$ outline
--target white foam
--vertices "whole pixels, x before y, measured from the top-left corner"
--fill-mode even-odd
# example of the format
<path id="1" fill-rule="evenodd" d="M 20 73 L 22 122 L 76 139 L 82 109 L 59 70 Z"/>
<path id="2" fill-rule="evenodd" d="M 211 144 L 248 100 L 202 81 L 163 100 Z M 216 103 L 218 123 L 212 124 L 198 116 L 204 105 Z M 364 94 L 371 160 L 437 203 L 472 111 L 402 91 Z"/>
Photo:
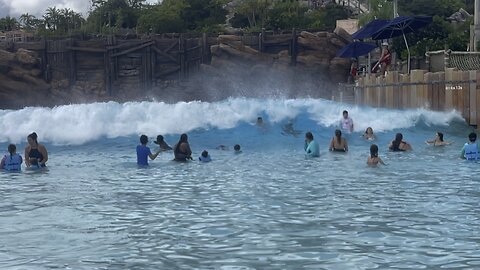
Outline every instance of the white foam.
<path id="1" fill-rule="evenodd" d="M 104 137 L 113 138 L 123 136 L 143 134 L 153 137 L 159 134 L 177 134 L 187 132 L 199 128 L 215 128 L 224 129 L 233 128 L 243 122 L 248 122 L 253 124 L 259 115 L 265 114 L 272 123 L 279 122 L 289 118 L 294 118 L 303 112 L 308 112 L 310 118 L 322 126 L 337 126 L 343 110 L 347 109 L 354 122 L 356 131 L 364 131 L 369 125 L 376 131 L 384 131 L 415 126 L 419 121 L 424 121 L 428 125 L 446 125 L 456 119 L 461 119 L 460 115 L 454 111 L 444 113 L 440 112 L 434 112 L 423 109 L 409 110 L 393 110 L 379 109 L 349 105 L 316 99 L 263 100 L 259 99 L 233 98 L 220 102 L 209 103 L 205 102 L 181 102 L 174 104 L 169 104 L 161 102 L 129 102 L 120 104 L 115 102 L 71 105 L 59 106 L 54 108 L 30 107 L 15 111 L 7 110 L 0 110 L 0 142 L 9 142 L 18 143 L 25 140 L 26 136 L 33 131 L 37 132 L 40 141 L 58 144 L 81 144 Z"/>

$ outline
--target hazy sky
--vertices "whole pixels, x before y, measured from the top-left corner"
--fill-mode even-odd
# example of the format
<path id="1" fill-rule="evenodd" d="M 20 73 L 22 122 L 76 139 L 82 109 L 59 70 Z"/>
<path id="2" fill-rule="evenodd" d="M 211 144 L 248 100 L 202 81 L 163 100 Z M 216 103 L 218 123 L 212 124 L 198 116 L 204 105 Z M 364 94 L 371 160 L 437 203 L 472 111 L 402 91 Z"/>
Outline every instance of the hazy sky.
<path id="1" fill-rule="evenodd" d="M 50 7 L 56 6 L 58 8 L 69 8 L 75 11 L 80 13 L 86 17 L 90 8 L 91 4 L 91 0 L 0 0 L 0 17 L 4 17 L 8 15 L 14 17 L 18 17 L 22 14 L 27 13 L 40 17 L 44 14 L 46 9 Z M 150 3 L 155 3 L 160 2 L 157 0 L 146 0 Z"/>

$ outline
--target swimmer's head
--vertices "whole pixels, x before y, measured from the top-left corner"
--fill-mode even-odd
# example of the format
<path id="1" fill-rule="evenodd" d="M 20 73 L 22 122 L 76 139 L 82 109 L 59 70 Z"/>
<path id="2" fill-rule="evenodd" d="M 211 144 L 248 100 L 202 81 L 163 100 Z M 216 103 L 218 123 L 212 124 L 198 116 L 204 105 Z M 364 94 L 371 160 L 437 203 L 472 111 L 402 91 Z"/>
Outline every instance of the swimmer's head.
<path id="1" fill-rule="evenodd" d="M 209 153 L 207 152 L 209 151 L 204 150 L 201 154 L 202 157 L 207 158 Z"/>
<path id="2" fill-rule="evenodd" d="M 239 152 L 241 148 L 239 144 L 235 144 L 234 146 L 234 150 L 238 152 L 238 150 Z"/>
<path id="3" fill-rule="evenodd" d="M 343 111 L 343 116 L 344 118 L 348 118 L 348 111 L 346 110 Z"/>
<path id="4" fill-rule="evenodd" d="M 140 138 L 140 142 L 142 145 L 146 145 L 148 142 L 148 137 L 145 135 L 141 135 Z"/>
<path id="5" fill-rule="evenodd" d="M 154 141 L 155 144 L 159 144 L 164 142 L 164 137 L 162 135 L 158 135 L 156 141 Z"/>
<path id="6" fill-rule="evenodd" d="M 470 142 L 475 142 L 477 138 L 477 137 L 476 133 L 472 132 L 473 133 L 470 133 L 468 137 L 469 137 Z"/>
<path id="7" fill-rule="evenodd" d="M 443 133 L 439 132 L 437 132 L 437 135 L 440 141 L 443 142 L 444 141 L 444 137 Z"/>
<path id="8" fill-rule="evenodd" d="M 365 130 L 365 134 L 373 134 L 373 129 L 371 127 L 367 127 L 366 132 Z"/>
<path id="9" fill-rule="evenodd" d="M 306 140 L 311 141 L 313 140 L 313 136 L 312 132 L 306 132 L 305 136 Z"/>
<path id="10" fill-rule="evenodd" d="M 37 138 L 38 138 L 37 134 L 34 132 L 32 133 L 27 136 L 27 140 L 30 145 L 34 145 L 38 144 Z"/>
<path id="11" fill-rule="evenodd" d="M 402 133 L 397 133 L 395 139 L 395 141 L 400 142 L 403 140 L 403 136 Z"/>
<path id="12" fill-rule="evenodd" d="M 374 157 L 378 157 L 378 146 L 376 144 L 372 144 L 370 148 L 370 154 L 372 158 Z"/>
<path id="13" fill-rule="evenodd" d="M 15 154 L 16 150 L 16 146 L 14 144 L 10 144 L 8 147 L 8 151 L 11 155 Z"/>

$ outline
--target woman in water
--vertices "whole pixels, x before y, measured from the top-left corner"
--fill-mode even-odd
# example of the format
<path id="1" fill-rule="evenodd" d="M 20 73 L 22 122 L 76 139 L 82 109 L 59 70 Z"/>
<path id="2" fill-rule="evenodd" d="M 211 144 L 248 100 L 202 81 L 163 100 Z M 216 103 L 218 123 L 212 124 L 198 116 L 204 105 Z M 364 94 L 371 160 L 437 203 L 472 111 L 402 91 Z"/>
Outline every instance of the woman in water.
<path id="1" fill-rule="evenodd" d="M 376 139 L 376 137 L 373 132 L 373 129 L 370 127 L 368 127 L 365 132 L 362 136 L 365 140 L 367 140 L 371 141 Z"/>
<path id="2" fill-rule="evenodd" d="M 174 160 L 177 161 L 182 161 L 184 162 L 188 160 L 193 160 L 192 156 L 191 158 L 192 152 L 188 142 L 188 138 L 187 134 L 182 134 L 180 137 L 179 141 L 174 147 Z"/>
<path id="3" fill-rule="evenodd" d="M 338 129 L 336 130 L 335 131 L 335 136 L 332 138 L 329 149 L 330 151 L 341 152 L 347 152 L 348 150 L 348 145 L 346 139 L 342 137 L 342 132 Z"/>
<path id="4" fill-rule="evenodd" d="M 450 142 L 444 141 L 444 137 L 443 133 L 437 131 L 436 136 L 433 140 L 427 140 L 426 143 L 430 145 L 437 146 L 443 146 L 451 144 Z"/>
<path id="5" fill-rule="evenodd" d="M 397 133 L 395 139 L 390 143 L 389 148 L 392 152 L 407 151 L 412 150 L 412 148 L 410 144 L 404 141 L 403 142 L 403 137 L 402 133 Z"/>
<path id="6" fill-rule="evenodd" d="M 2 159 L 0 163 L 0 169 L 3 169 L 7 171 L 21 171 L 21 165 L 23 161 L 22 156 L 16 153 L 16 146 L 13 144 L 9 144 L 8 149 L 9 155 L 5 155 Z"/>
<path id="7" fill-rule="evenodd" d="M 367 162 L 368 165 L 371 166 L 375 166 L 379 164 L 385 165 L 385 164 L 378 156 L 378 147 L 376 144 L 372 144 L 370 148 L 370 157 L 368 157 Z"/>
<path id="8" fill-rule="evenodd" d="M 172 150 L 172 146 L 171 148 L 164 140 L 164 137 L 162 135 L 158 135 L 156 141 L 154 141 L 154 143 L 159 145 L 161 151 L 165 151 Z"/>
<path id="9" fill-rule="evenodd" d="M 26 148 L 25 149 L 25 161 L 27 168 L 31 166 L 42 167 L 46 167 L 46 163 L 48 160 L 48 153 L 46 147 L 43 145 L 38 143 L 37 139 L 37 135 L 34 131 L 33 133 L 29 134 L 27 138 L 28 144 Z"/>

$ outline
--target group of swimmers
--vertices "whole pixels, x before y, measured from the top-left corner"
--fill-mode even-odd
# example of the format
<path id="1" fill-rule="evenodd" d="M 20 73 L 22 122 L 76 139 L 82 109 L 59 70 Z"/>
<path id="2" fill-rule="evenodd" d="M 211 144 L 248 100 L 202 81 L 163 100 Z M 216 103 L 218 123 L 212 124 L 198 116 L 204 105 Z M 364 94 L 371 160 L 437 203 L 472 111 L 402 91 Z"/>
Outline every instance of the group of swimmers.
<path id="1" fill-rule="evenodd" d="M 469 160 L 480 160 L 480 146 L 476 141 L 477 137 L 476 133 L 473 132 L 468 135 L 469 141 L 463 145 L 461 153 L 461 158 Z M 342 137 L 342 131 L 339 128 L 335 131 L 335 135 L 330 142 L 329 151 L 338 152 L 348 152 L 348 144 L 346 139 Z M 319 157 L 320 155 L 319 144 L 315 141 L 311 132 L 307 132 L 305 135 L 305 143 L 304 147 L 307 157 Z M 397 133 L 394 140 L 390 142 L 388 147 L 390 151 L 397 152 L 408 151 L 412 150 L 412 146 L 408 143 L 404 141 L 402 133 Z M 367 164 L 373 166 L 380 164 L 386 165 L 385 164 L 378 155 L 378 147 L 375 143 L 370 146 L 370 155 L 367 160 Z M 349 133 L 353 132 L 353 120 L 348 115 L 348 111 L 343 111 L 343 116 L 340 122 L 341 129 Z M 450 142 L 444 141 L 444 134 L 438 131 L 434 139 L 425 141 L 427 144 L 435 146 L 443 146 L 451 144 Z M 371 141 L 376 139 L 372 128 L 368 127 L 362 137 L 367 140 Z"/>
<path id="2" fill-rule="evenodd" d="M 166 143 L 162 135 L 158 135 L 154 143 L 159 145 L 159 150 L 153 154 L 148 146 L 148 138 L 145 134 L 140 136 L 140 145 L 136 147 L 137 159 L 137 164 L 141 166 L 147 166 L 149 157 L 152 161 L 163 151 L 173 150 L 174 157 L 174 161 L 185 162 L 189 160 L 193 160 L 192 153 L 188 140 L 187 134 L 181 134 L 179 141 L 173 148 Z M 27 136 L 27 145 L 25 149 L 25 164 L 27 168 L 44 168 L 48 159 L 48 152 L 45 145 L 38 143 L 38 135 L 34 132 Z M 329 151 L 336 152 L 348 152 L 348 144 L 346 139 L 342 135 L 342 130 L 351 133 L 354 128 L 353 121 L 348 115 L 348 111 L 344 110 L 340 123 L 340 129 L 335 130 L 335 135 L 330 142 Z M 20 171 L 23 160 L 22 156 L 16 152 L 16 147 L 13 143 L 8 146 L 8 154 L 4 155 L 0 162 L 0 169 L 8 171 Z M 477 138 L 477 134 L 473 132 L 468 135 L 468 142 L 464 144 L 461 153 L 461 158 L 468 160 L 480 160 L 480 145 L 476 142 Z M 305 142 L 304 149 L 308 157 L 320 157 L 320 152 L 319 144 L 314 139 L 312 132 L 305 133 Z M 412 146 L 408 143 L 404 141 L 402 133 L 397 133 L 394 140 L 389 145 L 389 150 L 394 152 L 401 151 L 408 151 L 412 150 Z M 375 143 L 370 146 L 370 155 L 367 160 L 367 165 L 385 164 L 378 155 L 378 147 Z M 435 139 L 426 141 L 426 143 L 435 146 L 444 146 L 452 143 L 445 141 L 443 133 L 437 132 Z M 368 127 L 362 137 L 367 140 L 376 140 L 372 127 Z M 197 159 L 202 162 L 208 162 L 212 160 L 207 150 L 204 150 Z M 297 136 L 299 131 L 293 130 L 293 123 L 289 122 L 284 130 L 287 133 Z M 235 144 L 234 149 L 234 153 L 241 153 L 240 144 Z M 262 127 L 264 123 L 262 118 L 258 116 L 257 125 Z M 216 149 L 225 150 L 229 148 L 224 145 L 220 145 Z"/>
<path id="3" fill-rule="evenodd" d="M 189 160 L 193 160 L 192 153 L 188 140 L 188 134 L 181 134 L 180 138 L 177 144 L 175 144 L 173 148 L 168 145 L 164 140 L 164 138 L 162 135 L 158 135 L 156 141 L 153 142 L 159 145 L 159 150 L 153 154 L 148 146 L 148 138 L 145 134 L 140 136 L 140 145 L 136 146 L 137 160 L 137 165 L 142 166 L 148 166 L 148 158 L 153 160 L 162 152 L 166 151 L 173 150 L 174 157 L 174 161 L 185 162 Z M 198 160 L 202 162 L 209 162 L 212 160 L 207 150 L 204 150 L 199 157 Z M 241 148 L 239 144 L 235 144 L 234 149 L 235 153 L 241 153 Z M 222 150 L 226 150 L 229 148 L 225 145 L 221 145 L 216 148 Z"/>
<path id="4" fill-rule="evenodd" d="M 43 144 L 38 143 L 38 135 L 34 132 L 27 136 L 27 140 L 28 144 L 25 149 L 25 164 L 27 168 L 35 167 L 36 168 L 42 168 L 46 167 L 46 163 L 48 160 L 48 152 L 46 148 Z M 4 155 L 0 162 L 0 169 L 8 171 L 21 171 L 21 166 L 23 162 L 22 156 L 16 152 L 16 144 L 8 144 L 8 154 Z"/>

